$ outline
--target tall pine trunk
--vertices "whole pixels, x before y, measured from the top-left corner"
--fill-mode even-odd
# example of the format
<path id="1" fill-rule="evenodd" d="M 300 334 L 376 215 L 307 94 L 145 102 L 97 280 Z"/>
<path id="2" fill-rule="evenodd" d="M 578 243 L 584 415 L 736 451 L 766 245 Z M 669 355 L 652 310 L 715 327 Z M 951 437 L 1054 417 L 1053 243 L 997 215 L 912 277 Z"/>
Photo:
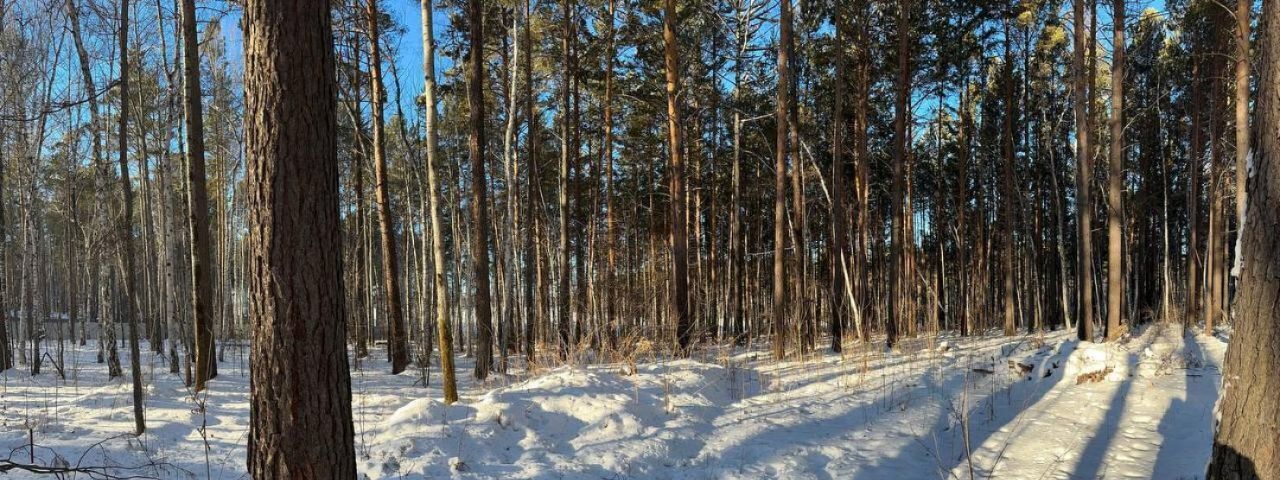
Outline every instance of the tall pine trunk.
<path id="1" fill-rule="evenodd" d="M 275 0 L 249 0 L 245 6 L 245 130 L 248 196 L 249 317 L 252 323 L 250 426 L 247 457 L 249 474 L 255 478 L 319 478 L 352 479 L 356 477 L 342 277 L 339 214 L 336 102 L 333 43 L 329 4 L 322 2 L 282 2 Z"/>
<path id="2" fill-rule="evenodd" d="M 1093 297 L 1092 248 L 1091 153 L 1090 138 L 1092 134 L 1089 120 L 1085 54 L 1090 43 L 1085 37 L 1084 0 L 1073 0 L 1074 43 L 1072 68 L 1073 82 L 1073 108 L 1075 117 L 1077 170 L 1076 175 L 1078 227 L 1077 288 L 1079 303 L 1077 318 L 1077 334 L 1079 339 L 1088 341 L 1093 339 Z"/>
<path id="3" fill-rule="evenodd" d="M 846 25 L 845 10 L 837 5 L 834 17 L 838 50 L 835 54 L 835 66 L 832 141 L 832 177 L 831 181 L 832 199 L 831 215 L 832 233 L 829 252 L 831 309 L 829 323 L 832 352 L 842 351 L 843 326 L 846 310 L 845 303 L 852 292 L 849 288 L 848 258 L 848 227 L 847 196 L 845 182 L 846 172 L 844 158 L 846 123 L 844 76 L 846 72 Z"/>
<path id="4" fill-rule="evenodd" d="M 858 283 L 855 289 L 855 295 L 859 303 L 854 310 L 855 320 L 858 324 L 860 337 L 863 342 L 870 342 L 870 320 L 863 317 L 874 310 L 869 306 L 872 286 L 865 278 L 872 271 L 872 265 L 868 258 L 871 252 L 872 244 L 870 233 L 870 155 L 868 149 L 869 104 L 871 77 L 871 57 L 868 48 L 858 48 L 855 64 L 856 90 L 853 103 L 853 140 L 856 165 L 857 227 L 857 246 L 853 270 Z M 854 30 L 854 45 L 863 45 L 869 36 L 870 15 L 867 5 L 860 5 L 856 17 L 857 24 Z"/>
<path id="5" fill-rule="evenodd" d="M 1113 22 L 1114 32 L 1111 85 L 1112 89 L 1112 112 L 1110 120 L 1110 141 L 1107 197 L 1108 219 L 1108 271 L 1106 341 L 1113 341 L 1119 338 L 1124 293 L 1123 236 L 1124 211 L 1123 206 L 1124 144 L 1124 95 L 1125 61 L 1124 30 L 1125 0 L 1114 0 Z"/>
<path id="6" fill-rule="evenodd" d="M 1205 331 L 1208 336 L 1213 334 L 1215 326 L 1223 323 L 1224 291 L 1223 279 L 1225 255 L 1225 197 L 1223 177 L 1225 168 L 1224 147 L 1221 143 L 1224 132 L 1224 122 L 1222 104 L 1225 99 L 1215 95 L 1223 92 L 1221 80 L 1215 78 L 1210 80 L 1208 140 L 1209 149 L 1208 208 L 1208 227 L 1205 252 L 1206 261 L 1205 265 L 1207 300 L 1203 306 L 1202 313 Z"/>
<path id="7" fill-rule="evenodd" d="M 779 39 L 777 66 L 776 144 L 775 181 L 773 270 L 773 354 L 775 359 L 782 359 L 786 354 L 787 333 L 786 311 L 787 301 L 785 260 L 787 176 L 787 166 L 789 153 L 788 142 L 788 124 L 790 105 L 790 66 L 792 26 L 791 0 L 780 0 Z"/>
<path id="8" fill-rule="evenodd" d="M 679 350 L 682 355 L 687 355 L 692 339 L 692 323 L 690 319 L 688 283 L 688 239 L 686 235 L 684 168 L 683 152 L 680 133 L 680 111 L 678 103 L 679 85 L 679 74 L 677 54 L 677 13 L 674 0 L 664 0 L 663 27 L 669 150 L 670 157 L 671 221 L 671 243 L 673 262 L 673 307 L 676 323 L 676 331 Z"/>
<path id="9" fill-rule="evenodd" d="M 617 236 L 615 204 L 614 136 L 613 125 L 614 67 L 616 52 L 616 34 L 615 21 L 617 0 L 608 0 L 607 42 L 603 115 L 602 161 L 606 180 L 605 190 L 607 267 L 605 278 L 602 301 L 605 306 L 605 327 L 607 331 L 608 346 L 612 351 L 617 349 L 619 322 L 615 298 L 620 298 L 615 294 L 617 269 Z"/>
<path id="10" fill-rule="evenodd" d="M 474 377 L 481 380 L 487 377 L 492 366 L 493 324 L 490 300 L 489 249 L 490 238 L 487 199 L 487 178 L 485 172 L 485 152 L 484 83 L 486 79 L 484 67 L 484 19 L 483 0 L 469 0 L 467 6 L 469 25 L 468 45 L 469 49 L 467 67 L 469 71 L 467 98 L 469 106 L 469 130 L 468 148 L 471 166 L 471 216 L 473 232 L 471 240 L 475 318 L 477 325 L 477 343 Z"/>
<path id="11" fill-rule="evenodd" d="M 525 0 L 524 5 L 525 24 L 523 30 L 523 40 L 526 46 L 524 53 L 525 101 L 527 114 L 526 157 L 529 166 L 527 174 L 527 194 L 526 211 L 531 230 L 529 235 L 523 235 L 525 266 L 524 272 L 525 324 L 525 360 L 532 362 L 536 355 L 537 328 L 545 322 L 544 306 L 545 300 L 543 274 L 543 260 L 538 240 L 544 237 L 542 207 L 545 203 L 540 182 L 540 169 L 538 151 L 538 141 L 540 134 L 541 116 L 535 109 L 533 86 L 532 0 Z M 431 0 L 423 0 L 424 13 L 428 7 Z M 424 17 L 424 24 L 430 22 L 429 17 Z"/>
<path id="12" fill-rule="evenodd" d="M 5 167 L 6 158 L 4 149 L 0 149 L 0 373 L 13 367 L 13 354 L 10 348 L 10 335 L 8 327 L 8 304 L 9 297 L 8 286 L 6 282 L 8 270 L 7 255 L 8 250 L 5 246 L 8 240 L 4 195 Z M 0 35 L 5 25 L 4 11 L 0 8 Z M 5 141 L 5 132 L 3 128 L 3 122 L 0 122 L 0 145 Z"/>
<path id="13" fill-rule="evenodd" d="M 957 247 L 957 276 L 958 304 L 956 309 L 958 334 L 964 336 L 970 335 L 969 294 L 971 282 L 968 277 L 969 265 L 969 249 L 963 244 L 968 240 L 967 221 L 967 207 L 969 198 L 970 114 L 969 100 L 972 96 L 969 92 L 969 61 L 966 57 L 961 63 L 961 72 L 959 108 L 959 122 L 957 132 L 957 170 L 955 208 L 955 240 Z"/>
<path id="14" fill-rule="evenodd" d="M 577 146 L 571 146 L 571 130 L 570 120 L 572 75 L 571 70 L 571 49 L 574 0 L 563 0 L 562 49 L 561 104 L 559 114 L 561 121 L 561 146 L 558 183 L 559 235 L 558 253 L 557 328 L 561 360 L 567 360 L 573 348 L 570 321 L 570 266 L 569 219 L 570 215 L 569 196 L 569 185 L 571 162 L 576 158 Z"/>
<path id="15" fill-rule="evenodd" d="M 1248 161 L 1250 150 L 1249 100 L 1250 90 L 1250 48 L 1252 0 L 1237 0 L 1235 15 L 1236 25 L 1236 59 L 1234 67 L 1235 120 L 1236 202 L 1236 209 L 1238 228 L 1243 228 L 1246 221 L 1248 191 L 1247 187 Z M 1243 235 L 1237 232 L 1237 257 L 1242 256 L 1240 250 L 1243 244 Z M 1233 275 L 1240 275 L 1233 270 Z M 1236 258 L 1239 265 L 1240 258 Z"/>
<path id="16" fill-rule="evenodd" d="M 910 0 L 898 0 L 897 61 L 897 74 L 894 105 L 894 135 L 892 185 L 891 237 L 892 261 L 888 267 L 890 275 L 888 316 L 885 320 L 886 346 L 893 349 L 898 339 L 898 327 L 901 322 L 909 320 L 904 318 L 907 311 L 904 291 L 911 280 L 905 277 L 907 262 L 905 243 L 909 238 L 904 226 L 907 167 L 908 132 L 910 83 L 909 42 L 910 31 L 909 18 Z"/>
<path id="17" fill-rule="evenodd" d="M 1198 215 L 1200 179 L 1200 173 L 1203 167 L 1201 107 L 1199 63 L 1193 54 L 1190 83 L 1190 135 L 1187 196 L 1186 200 L 1188 232 L 1187 245 L 1186 299 L 1183 315 L 1183 326 L 1185 331 L 1189 331 L 1200 314 L 1201 290 L 1200 283 L 1201 279 L 1199 245 L 1199 219 Z"/>
<path id="18" fill-rule="evenodd" d="M 1212 480 L 1225 479 L 1280 478 L 1280 401 L 1276 393 L 1280 386 L 1280 308 L 1280 238 L 1275 233 L 1280 230 L 1280 212 L 1275 207 L 1280 201 L 1280 56 L 1280 11 L 1272 1 L 1265 3 L 1259 27 L 1262 32 L 1258 95 L 1256 107 L 1259 142 L 1253 166 L 1248 195 L 1250 206 L 1243 230 L 1241 273 L 1236 332 L 1226 354 L 1223 376 L 1223 393 L 1218 405 L 1221 418 L 1216 427 L 1212 457 L 1205 477 Z"/>
<path id="19" fill-rule="evenodd" d="M 210 252 L 210 232 L 208 220 L 208 204 L 204 152 L 203 116 L 198 41 L 196 33 L 195 0 L 181 0 L 184 80 L 183 84 L 186 148 L 188 223 L 191 245 L 192 311 L 195 339 L 195 361 L 194 388 L 196 392 L 202 391 L 207 381 L 216 375 L 213 331 L 212 302 L 213 273 Z"/>
<path id="20" fill-rule="evenodd" d="M 1002 234 L 1004 243 L 1002 252 L 1003 308 L 1003 334 L 1010 337 L 1018 332 L 1015 313 L 1015 259 L 1014 251 L 1016 247 L 1014 210 L 1017 194 L 1014 190 L 1014 172 L 1015 152 L 1014 125 L 1017 100 L 1013 83 L 1014 61 L 1011 38 L 1010 19 L 1004 21 L 1004 55 L 1003 84 L 1005 109 L 1002 121 L 1002 152 L 1004 157 L 1001 187 L 1002 191 L 1001 208 L 1003 220 Z"/>
<path id="21" fill-rule="evenodd" d="M 400 373 L 409 365 L 409 358 L 399 282 L 399 271 L 394 222 L 389 191 L 383 117 L 384 91 L 381 73 L 381 55 L 377 0 L 368 0 L 367 15 L 370 44 L 370 57 L 369 61 L 372 120 L 372 145 L 375 174 L 375 192 L 378 209 L 381 257 L 384 288 L 383 294 L 387 312 L 388 349 L 392 375 Z"/>

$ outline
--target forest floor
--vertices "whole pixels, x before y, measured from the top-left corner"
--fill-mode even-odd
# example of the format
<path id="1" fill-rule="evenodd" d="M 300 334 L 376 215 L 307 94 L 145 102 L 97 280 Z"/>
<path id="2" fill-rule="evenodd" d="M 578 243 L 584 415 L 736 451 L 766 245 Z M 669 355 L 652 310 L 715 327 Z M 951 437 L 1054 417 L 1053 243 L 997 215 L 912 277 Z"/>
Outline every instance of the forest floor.
<path id="1" fill-rule="evenodd" d="M 476 384 L 470 377 L 470 359 L 459 359 L 462 401 L 449 407 L 439 402 L 438 370 L 431 373 L 431 386 L 423 389 L 419 370 L 388 376 L 379 350 L 352 373 L 357 469 L 368 478 L 778 479 L 1105 478 L 1199 479 L 1210 454 L 1213 413 L 1226 343 L 1216 336 L 1181 336 L 1180 328 L 1155 325 L 1112 345 L 1080 345 L 1068 331 L 1031 336 L 912 339 L 890 354 L 877 346 L 853 345 L 843 354 L 819 353 L 783 362 L 774 362 L 763 348 L 711 348 L 688 360 L 652 359 L 632 365 L 568 366 Z M 67 380 L 60 380 L 51 367 L 35 378 L 16 368 L 0 375 L 0 460 L 49 466 L 107 467 L 113 475 L 159 478 L 244 479 L 248 416 L 247 352 L 241 347 L 224 346 L 225 356 L 207 394 L 194 397 L 161 356 L 146 355 L 148 433 L 137 439 L 132 434 L 131 386 L 126 379 L 107 380 L 106 368 L 86 346 L 68 351 Z M 128 369 L 128 349 L 121 349 L 122 363 Z"/>

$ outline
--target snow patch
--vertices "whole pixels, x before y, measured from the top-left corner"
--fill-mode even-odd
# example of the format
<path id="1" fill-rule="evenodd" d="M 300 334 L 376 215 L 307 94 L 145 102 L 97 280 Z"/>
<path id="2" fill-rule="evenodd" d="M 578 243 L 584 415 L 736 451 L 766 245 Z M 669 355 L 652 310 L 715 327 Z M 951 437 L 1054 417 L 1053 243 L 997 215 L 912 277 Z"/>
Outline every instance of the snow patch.
<path id="1" fill-rule="evenodd" d="M 352 396 L 357 470 L 366 479 L 571 479 L 632 478 L 659 479 L 968 478 L 972 472 L 985 478 L 1181 478 L 1198 474 L 1208 458 L 1225 332 L 1182 338 L 1180 328 L 1148 329 L 1119 344 L 1081 344 L 1069 330 L 1013 338 L 996 334 L 939 338 L 946 351 L 924 339 L 903 339 L 898 350 L 885 356 L 879 344 L 853 344 L 842 354 L 821 353 L 777 362 L 761 350 L 712 347 L 701 361 L 671 360 L 638 364 L 624 376 L 618 364 L 552 369 L 532 378 L 494 375 L 487 384 L 460 375 L 461 402 L 444 405 L 439 385 L 421 386 L 414 375 L 388 375 L 377 367 L 352 371 Z M 34 377 L 18 370 L 0 373 L 0 447 L 26 459 L 30 425 L 35 427 L 35 464 L 54 465 L 83 456 L 85 464 L 122 466 L 112 473 L 178 479 L 243 478 L 249 417 L 248 365 L 232 350 L 202 398 L 207 409 L 198 411 L 180 375 L 168 375 L 164 358 L 146 355 L 148 432 L 143 443 L 133 438 L 129 381 L 109 379 L 93 348 L 71 347 L 68 367 L 79 379 L 63 383 L 47 372 Z M 1193 356 L 1202 360 L 1145 379 L 1131 374 Z M 1112 380 L 1078 387 L 1073 375 L 1113 368 Z M 469 370 L 473 358 L 459 357 L 459 373 Z"/>
<path id="2" fill-rule="evenodd" d="M 1108 382 L 1117 382 L 1124 381 L 1129 375 L 1128 354 L 1122 350 L 1115 343 L 1103 343 L 1099 344 L 1087 344 L 1079 346 L 1068 358 L 1064 373 L 1068 379 L 1075 379 L 1087 375 L 1103 375 Z"/>

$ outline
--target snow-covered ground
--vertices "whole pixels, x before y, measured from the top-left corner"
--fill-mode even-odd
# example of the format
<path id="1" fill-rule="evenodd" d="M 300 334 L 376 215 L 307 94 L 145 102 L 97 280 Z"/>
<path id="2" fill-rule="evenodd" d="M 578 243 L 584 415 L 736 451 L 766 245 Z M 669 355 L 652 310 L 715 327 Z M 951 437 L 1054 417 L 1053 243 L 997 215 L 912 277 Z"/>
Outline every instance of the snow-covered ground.
<path id="1" fill-rule="evenodd" d="M 469 360 L 459 362 L 463 401 L 443 406 L 435 370 L 430 387 L 423 388 L 417 371 L 390 377 L 377 353 L 352 373 L 357 467 L 368 478 L 780 479 L 1093 478 L 1199 478 L 1210 451 L 1212 414 L 1225 342 L 1213 336 L 1182 337 L 1179 328 L 1156 326 L 1118 344 L 1081 346 L 1068 331 L 1038 336 L 917 339 L 888 354 L 877 346 L 854 345 L 842 355 L 825 353 L 775 363 L 763 349 L 709 349 L 690 360 L 653 360 L 633 368 L 625 365 L 556 368 L 526 378 L 511 376 L 479 385 L 469 380 Z M 148 434 L 132 437 L 131 385 L 125 380 L 110 381 L 91 350 L 68 351 L 67 381 L 58 380 L 51 366 L 35 378 L 18 369 L 0 374 L 0 460 L 47 465 L 110 466 L 115 474 L 170 478 L 244 479 L 248 413 L 247 351 L 230 345 L 208 396 L 193 397 L 158 355 L 145 358 Z"/>

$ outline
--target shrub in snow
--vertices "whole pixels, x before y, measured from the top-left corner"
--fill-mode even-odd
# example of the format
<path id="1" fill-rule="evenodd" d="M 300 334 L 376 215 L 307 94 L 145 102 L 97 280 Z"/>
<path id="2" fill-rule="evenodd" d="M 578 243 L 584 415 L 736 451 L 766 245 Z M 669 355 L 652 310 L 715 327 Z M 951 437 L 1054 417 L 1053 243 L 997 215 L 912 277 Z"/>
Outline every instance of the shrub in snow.
<path id="1" fill-rule="evenodd" d="M 1127 354 L 1114 343 L 1084 345 L 1072 352 L 1068 358 L 1064 373 L 1067 378 L 1072 378 L 1101 377 L 1113 382 L 1122 381 L 1129 376 Z"/>

